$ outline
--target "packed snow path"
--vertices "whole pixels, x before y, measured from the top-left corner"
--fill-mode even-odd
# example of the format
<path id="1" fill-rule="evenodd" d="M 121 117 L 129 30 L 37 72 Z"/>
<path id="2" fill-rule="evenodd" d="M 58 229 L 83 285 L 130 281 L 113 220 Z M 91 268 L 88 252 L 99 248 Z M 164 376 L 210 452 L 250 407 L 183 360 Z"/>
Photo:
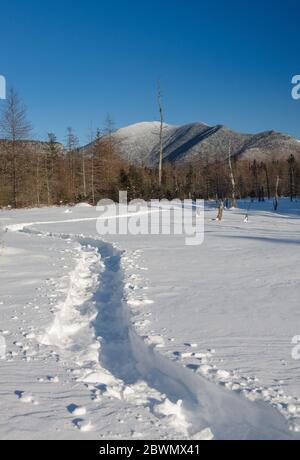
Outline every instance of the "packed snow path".
<path id="1" fill-rule="evenodd" d="M 137 287 L 132 279 L 130 286 L 126 274 L 126 264 L 132 262 L 134 256 L 96 238 L 79 237 L 61 234 L 46 234 L 28 227 L 23 230 L 31 237 L 58 240 L 74 244 L 78 242 L 78 260 L 70 279 L 67 297 L 59 306 L 53 322 L 39 340 L 47 346 L 56 346 L 61 359 L 74 364 L 73 372 L 78 383 L 84 382 L 96 404 L 103 405 L 103 401 L 112 400 L 111 407 L 117 420 L 121 405 L 128 404 L 135 410 L 147 409 L 140 418 L 152 420 L 157 418 L 161 438 L 172 438 L 179 437 L 201 439 L 232 439 L 284 439 L 296 437 L 289 431 L 287 421 L 271 406 L 263 402 L 251 402 L 238 392 L 228 391 L 194 372 L 193 366 L 185 367 L 179 362 L 169 359 L 159 352 L 159 337 L 142 338 L 137 332 L 132 306 L 151 301 L 132 295 L 128 299 L 128 290 L 134 293 Z M 82 432 L 97 437 L 97 417 L 86 414 L 86 406 L 70 405 L 70 411 L 74 417 L 74 424 Z M 35 396 L 19 393 L 20 401 L 35 404 Z M 147 438 L 149 434 L 145 432 L 134 432 L 133 436 Z M 225 383 L 227 376 L 220 371 L 220 381 Z M 144 431 L 146 425 L 140 424 Z"/>

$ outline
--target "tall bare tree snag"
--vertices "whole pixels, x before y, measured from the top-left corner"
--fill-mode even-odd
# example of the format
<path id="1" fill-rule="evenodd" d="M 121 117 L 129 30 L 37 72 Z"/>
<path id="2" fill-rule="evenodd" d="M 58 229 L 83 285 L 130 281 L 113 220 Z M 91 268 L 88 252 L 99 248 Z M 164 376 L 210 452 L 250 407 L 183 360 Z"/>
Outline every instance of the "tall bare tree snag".
<path id="1" fill-rule="evenodd" d="M 237 208 L 236 191 L 236 184 L 234 175 L 233 171 L 232 162 L 232 148 L 230 143 L 229 148 L 229 157 L 228 155 L 229 162 L 230 176 L 232 188 L 232 206 L 233 208 Z"/>
<path id="2" fill-rule="evenodd" d="M 289 180 L 290 198 L 291 202 L 293 202 L 295 195 L 295 158 L 293 154 L 291 154 L 288 160 L 289 170 Z"/>
<path id="3" fill-rule="evenodd" d="M 9 159 L 10 159 L 11 168 L 12 194 L 12 206 L 17 209 L 18 201 L 18 165 L 19 149 L 22 145 L 21 141 L 27 139 L 32 129 L 31 125 L 27 120 L 27 110 L 25 106 L 21 101 L 16 91 L 12 87 L 8 93 L 5 105 L 1 112 L 0 127 L 0 132 L 4 139 L 10 141 L 7 145 Z"/>
<path id="4" fill-rule="evenodd" d="M 274 210 L 277 211 L 279 204 L 279 190 L 280 178 L 281 177 L 277 176 L 276 185 L 274 201 Z"/>
<path id="5" fill-rule="evenodd" d="M 87 154 L 86 163 L 86 186 L 86 196 L 90 197 L 91 200 L 93 205 L 95 204 L 95 199 L 94 178 L 94 148 L 92 147 L 92 148 L 88 155 Z M 88 140 L 89 146 L 93 146 L 95 139 L 93 128 L 93 124 L 91 121 L 88 136 Z M 83 152 L 83 155 L 85 155 L 85 152 Z"/>
<path id="6" fill-rule="evenodd" d="M 265 172 L 266 182 L 267 192 L 268 200 L 272 199 L 271 198 L 270 183 L 269 175 L 268 166 L 266 163 L 262 163 L 262 168 Z"/>
<path id="7" fill-rule="evenodd" d="M 64 173 L 61 168 L 60 161 L 61 149 L 57 141 L 57 139 L 54 133 L 48 133 L 45 152 L 44 155 L 44 169 L 47 197 L 47 203 L 49 207 L 56 201 L 59 194 L 61 190 L 61 183 L 60 178 Z"/>
<path id="8" fill-rule="evenodd" d="M 69 182 L 70 194 L 73 200 L 75 199 L 76 193 L 76 152 L 78 148 L 79 142 L 79 141 L 75 133 L 72 128 L 73 127 L 68 127 L 67 130 L 66 144 L 67 146 L 69 165 L 69 175 L 70 179 Z"/>
<path id="9" fill-rule="evenodd" d="M 162 103 L 162 98 L 160 81 L 158 81 L 157 92 L 157 97 L 160 115 L 160 123 L 159 144 L 159 187 L 163 186 L 162 185 L 163 167 L 163 137 L 164 119 L 164 115 Z"/>
<path id="10" fill-rule="evenodd" d="M 34 148 L 34 152 L 35 166 L 35 173 L 36 191 L 36 204 L 38 208 L 40 205 L 40 194 L 41 184 L 40 157 L 40 153 L 38 149 L 36 148 Z"/>
<path id="11" fill-rule="evenodd" d="M 116 144 L 115 140 L 113 136 L 115 124 L 110 114 L 108 112 L 104 124 L 104 129 L 105 137 L 102 142 L 102 151 L 103 149 L 102 158 L 102 162 L 103 170 L 102 170 L 104 177 L 104 181 L 106 181 L 107 185 L 111 183 L 112 178 L 114 175 L 113 169 L 114 167 L 114 159 L 116 151 Z"/>
<path id="12" fill-rule="evenodd" d="M 91 157 L 91 186 L 92 204 L 94 205 L 96 204 L 95 193 L 95 177 L 96 169 L 95 167 L 97 151 L 98 144 L 100 143 L 101 135 L 100 129 L 98 128 L 96 132 L 96 136 L 95 139 L 92 130 L 91 133 L 90 137 L 92 145 L 94 143 L 92 150 Z"/>
<path id="13" fill-rule="evenodd" d="M 217 218 L 216 220 L 220 222 L 221 222 L 223 218 L 224 207 L 224 203 L 225 202 L 221 201 L 218 208 L 218 213 Z"/>
<path id="14" fill-rule="evenodd" d="M 83 190 L 83 195 L 84 199 L 86 198 L 87 194 L 86 175 L 86 162 L 85 155 L 83 152 L 82 157 L 82 172 Z"/>

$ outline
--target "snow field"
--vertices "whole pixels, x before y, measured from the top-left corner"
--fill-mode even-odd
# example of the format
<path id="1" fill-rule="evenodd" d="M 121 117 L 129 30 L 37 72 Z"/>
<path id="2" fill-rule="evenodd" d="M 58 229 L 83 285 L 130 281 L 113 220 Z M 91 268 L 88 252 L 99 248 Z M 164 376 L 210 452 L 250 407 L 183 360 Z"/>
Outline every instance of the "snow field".
<path id="1" fill-rule="evenodd" d="M 119 415 L 125 412 L 134 416 L 140 427 L 131 431 L 129 436 L 146 438 L 158 428 L 156 436 L 172 438 L 214 439 L 265 439 L 294 438 L 299 430 L 299 400 L 285 394 L 282 388 L 283 381 L 278 379 L 278 385 L 270 387 L 261 385 L 256 376 L 246 376 L 237 370 L 226 370 L 220 366 L 221 362 L 214 348 L 203 349 L 202 343 L 185 340 L 180 347 L 165 328 L 158 331 L 151 312 L 156 303 L 145 275 L 149 273 L 141 250 L 122 250 L 123 245 L 104 242 L 94 236 L 86 237 L 87 232 L 78 237 L 63 233 L 49 233 L 28 227 L 24 229 L 24 223 L 13 229 L 27 231 L 22 237 L 31 241 L 39 239 L 56 244 L 66 243 L 71 249 L 70 257 L 73 261 L 73 269 L 69 272 L 70 260 L 65 261 L 66 276 L 61 286 L 56 282 L 48 281 L 48 297 L 51 301 L 52 321 L 39 330 L 26 328 L 18 339 L 13 342 L 14 351 L 8 351 L 7 360 L 13 362 L 21 352 L 22 360 L 29 363 L 42 353 L 50 353 L 54 361 L 62 366 L 77 388 L 83 386 L 89 397 L 81 393 L 81 402 L 73 400 L 74 410 L 67 409 L 75 431 L 85 436 L 97 436 L 100 424 L 98 415 L 104 407 L 111 407 L 120 427 L 124 425 L 129 432 L 126 417 Z M 19 403 L 40 407 L 43 403 L 36 391 L 20 391 L 14 395 Z M 59 372 L 50 372 L 41 378 L 40 384 L 48 382 L 59 389 L 64 379 Z M 10 322 L 20 323 L 20 310 L 12 311 Z M 114 438 L 118 434 L 113 431 L 105 433 L 106 437 Z M 81 222 L 92 222 L 92 218 L 85 216 Z M 56 293 L 58 289 L 62 291 L 59 302 Z M 8 338 L 11 334 L 8 328 L 3 330 Z M 29 309 L 41 308 L 37 305 L 29 305 Z M 56 226 L 54 219 L 51 226 Z"/>
<path id="2" fill-rule="evenodd" d="M 214 435 L 207 425 L 209 421 L 215 425 L 215 431 L 221 436 L 225 436 L 228 419 L 232 418 L 233 424 L 238 413 L 240 426 L 240 434 L 235 434 L 242 437 L 246 431 L 248 436 L 255 438 L 259 436 L 270 437 L 283 435 L 280 419 L 275 412 L 271 415 L 272 423 L 268 426 L 267 406 L 262 409 L 253 406 L 243 407 L 246 401 L 232 400 L 222 389 L 219 393 L 215 387 L 205 388 L 205 397 L 199 399 L 198 392 L 204 381 L 193 378 L 190 369 L 186 371 L 156 353 L 153 349 L 164 345 L 163 339 L 159 341 L 159 336 L 148 336 L 143 341 L 132 327 L 129 318 L 129 313 L 124 307 L 123 283 L 121 266 L 122 252 L 109 244 L 86 238 L 80 240 L 83 248 L 81 257 L 70 277 L 70 285 L 66 302 L 58 310 L 53 324 L 46 335 L 47 338 L 54 335 L 54 340 L 64 351 L 73 348 L 68 342 L 72 336 L 77 353 L 81 356 L 80 344 L 82 339 L 77 335 L 81 330 L 86 338 L 86 328 L 94 321 L 95 332 L 102 345 L 100 349 L 100 364 L 88 356 L 88 360 L 75 362 L 85 370 L 77 376 L 77 380 L 89 384 L 89 389 L 95 392 L 98 400 L 104 394 L 122 400 L 129 394 L 139 398 L 137 388 L 132 389 L 132 383 L 143 381 L 149 387 L 159 392 L 158 403 L 153 406 L 153 414 L 164 417 L 169 425 L 183 437 L 192 437 L 208 431 Z M 86 251 L 90 252 L 93 245 L 99 252 L 99 271 L 101 275 L 93 303 L 99 310 L 99 322 L 94 310 L 91 316 L 84 314 L 80 316 L 80 322 L 74 320 L 74 309 L 68 307 L 78 305 L 83 312 L 90 311 L 86 304 L 86 296 L 90 289 L 92 280 L 95 289 L 96 281 L 89 271 L 95 271 L 95 257 L 88 261 Z M 219 405 L 212 404 L 207 395 L 216 393 L 222 402 L 222 415 L 217 421 L 207 414 L 215 413 Z M 256 420 L 264 419 L 264 433 L 259 432 L 248 420 L 249 414 Z M 217 370 L 215 382 L 220 383 L 229 380 L 230 375 L 227 371 Z M 181 358 L 194 357 L 199 360 L 206 360 L 211 354 L 184 353 Z M 91 431 L 93 426 L 90 420 L 78 424 L 75 419 L 74 424 L 84 431 Z M 129 306 L 149 305 L 149 299 L 144 297 L 136 304 L 129 300 Z M 138 283 L 133 288 L 129 287 L 129 298 L 138 291 Z M 130 281 L 143 282 L 142 277 L 131 274 Z M 188 343 L 187 347 L 196 349 L 196 344 Z M 97 345 L 90 344 L 90 348 L 98 349 Z M 54 344 L 50 341 L 43 340 L 44 344 Z M 123 266 L 129 261 L 124 257 Z M 125 385 L 129 386 L 124 396 Z M 88 348 L 84 343 L 83 352 Z M 245 415 L 241 414 L 241 407 Z M 88 280 L 88 283 L 79 281 Z"/>

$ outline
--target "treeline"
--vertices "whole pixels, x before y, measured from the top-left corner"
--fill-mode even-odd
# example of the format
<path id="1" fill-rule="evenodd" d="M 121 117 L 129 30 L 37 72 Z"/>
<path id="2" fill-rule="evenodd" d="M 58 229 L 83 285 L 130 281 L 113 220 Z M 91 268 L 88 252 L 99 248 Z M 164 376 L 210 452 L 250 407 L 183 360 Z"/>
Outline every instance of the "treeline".
<path id="1" fill-rule="evenodd" d="M 3 110 L 0 125 L 1 136 L 6 140 L 0 141 L 0 207 L 28 207 L 46 205 L 50 206 L 85 201 L 95 204 L 102 198 L 118 199 L 119 190 L 128 192 L 129 199 L 142 198 L 146 200 L 158 198 L 174 199 L 197 198 L 224 200 L 232 197 L 232 178 L 227 160 L 214 162 L 196 161 L 188 166 L 184 165 L 165 164 L 163 168 L 162 184 L 160 186 L 158 168 L 130 165 L 121 160 L 110 122 L 102 135 L 99 130 L 88 148 L 80 149 L 76 135 L 70 127 L 67 131 L 65 147 L 58 143 L 54 134 L 50 133 L 46 142 L 35 142 L 23 140 L 30 136 L 31 127 L 26 119 L 26 110 L 13 89 L 8 97 L 6 106 Z M 293 199 L 300 194 L 300 165 L 292 155 L 288 160 L 272 162 L 244 161 L 232 157 L 232 168 L 236 187 L 235 194 L 237 198 L 251 197 L 258 200 L 280 196 L 289 196 Z"/>
<path id="2" fill-rule="evenodd" d="M 168 164 L 164 164 L 162 187 L 157 188 L 157 171 L 146 167 L 127 166 L 121 170 L 120 181 L 121 190 L 127 190 L 130 198 L 164 198 L 171 199 L 200 198 L 214 200 L 232 199 L 232 185 L 229 166 L 225 160 L 212 163 L 198 161 L 186 166 L 181 166 Z M 238 160 L 233 160 L 233 168 L 236 185 L 236 198 L 242 198 L 250 197 L 261 201 L 267 198 L 271 199 L 276 195 L 294 198 L 300 195 L 300 165 L 292 155 L 287 161 L 265 162 Z"/>
<path id="3" fill-rule="evenodd" d="M 1 157 L 0 170 L 0 206 L 27 207 L 45 205 L 55 205 L 85 201 L 95 204 L 102 198 L 110 198 L 117 201 L 119 190 L 127 191 L 129 199 L 140 198 L 147 200 L 157 198 L 175 199 L 198 198 L 222 200 L 231 198 L 232 190 L 228 165 L 225 161 L 208 164 L 199 161 L 188 166 L 164 165 L 162 187 L 158 187 L 158 169 L 144 166 L 128 165 L 121 160 L 113 138 L 108 136 L 96 140 L 88 155 L 77 149 L 63 149 L 50 134 L 48 142 L 40 143 L 18 142 L 13 155 L 11 143 L 0 142 Z M 292 157 L 287 161 L 265 163 L 254 161 L 233 161 L 233 167 L 236 183 L 236 192 L 237 198 L 251 197 L 258 200 L 275 197 L 277 184 L 279 196 L 289 196 L 293 199 L 300 195 L 300 164 Z M 16 188 L 14 188 L 14 168 L 13 161 L 15 162 Z"/>

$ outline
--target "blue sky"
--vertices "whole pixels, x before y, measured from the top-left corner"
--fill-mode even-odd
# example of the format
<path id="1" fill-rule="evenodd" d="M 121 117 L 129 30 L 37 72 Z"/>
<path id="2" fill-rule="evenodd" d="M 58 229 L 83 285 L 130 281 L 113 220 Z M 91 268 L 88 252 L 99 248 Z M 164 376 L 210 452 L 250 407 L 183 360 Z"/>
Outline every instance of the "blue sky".
<path id="1" fill-rule="evenodd" d="M 102 127 L 106 114 L 110 113 L 117 127 L 141 121 L 157 119 L 156 83 L 159 78 L 163 89 L 166 121 L 172 124 L 181 124 L 196 121 L 203 121 L 209 124 L 224 124 L 236 130 L 250 132 L 272 129 L 287 132 L 300 138 L 300 102 L 291 99 L 291 80 L 293 75 L 300 74 L 299 0 L 229 0 L 208 2 L 200 0 L 153 0 L 149 1 L 125 0 L 76 0 L 14 0 L 1 3 L 0 52 L 0 73 L 6 77 L 8 84 L 15 87 L 26 104 L 36 137 L 45 138 L 48 131 L 54 131 L 62 141 L 67 126 L 71 126 L 77 131 L 82 144 L 87 141 L 91 125 Z"/>

